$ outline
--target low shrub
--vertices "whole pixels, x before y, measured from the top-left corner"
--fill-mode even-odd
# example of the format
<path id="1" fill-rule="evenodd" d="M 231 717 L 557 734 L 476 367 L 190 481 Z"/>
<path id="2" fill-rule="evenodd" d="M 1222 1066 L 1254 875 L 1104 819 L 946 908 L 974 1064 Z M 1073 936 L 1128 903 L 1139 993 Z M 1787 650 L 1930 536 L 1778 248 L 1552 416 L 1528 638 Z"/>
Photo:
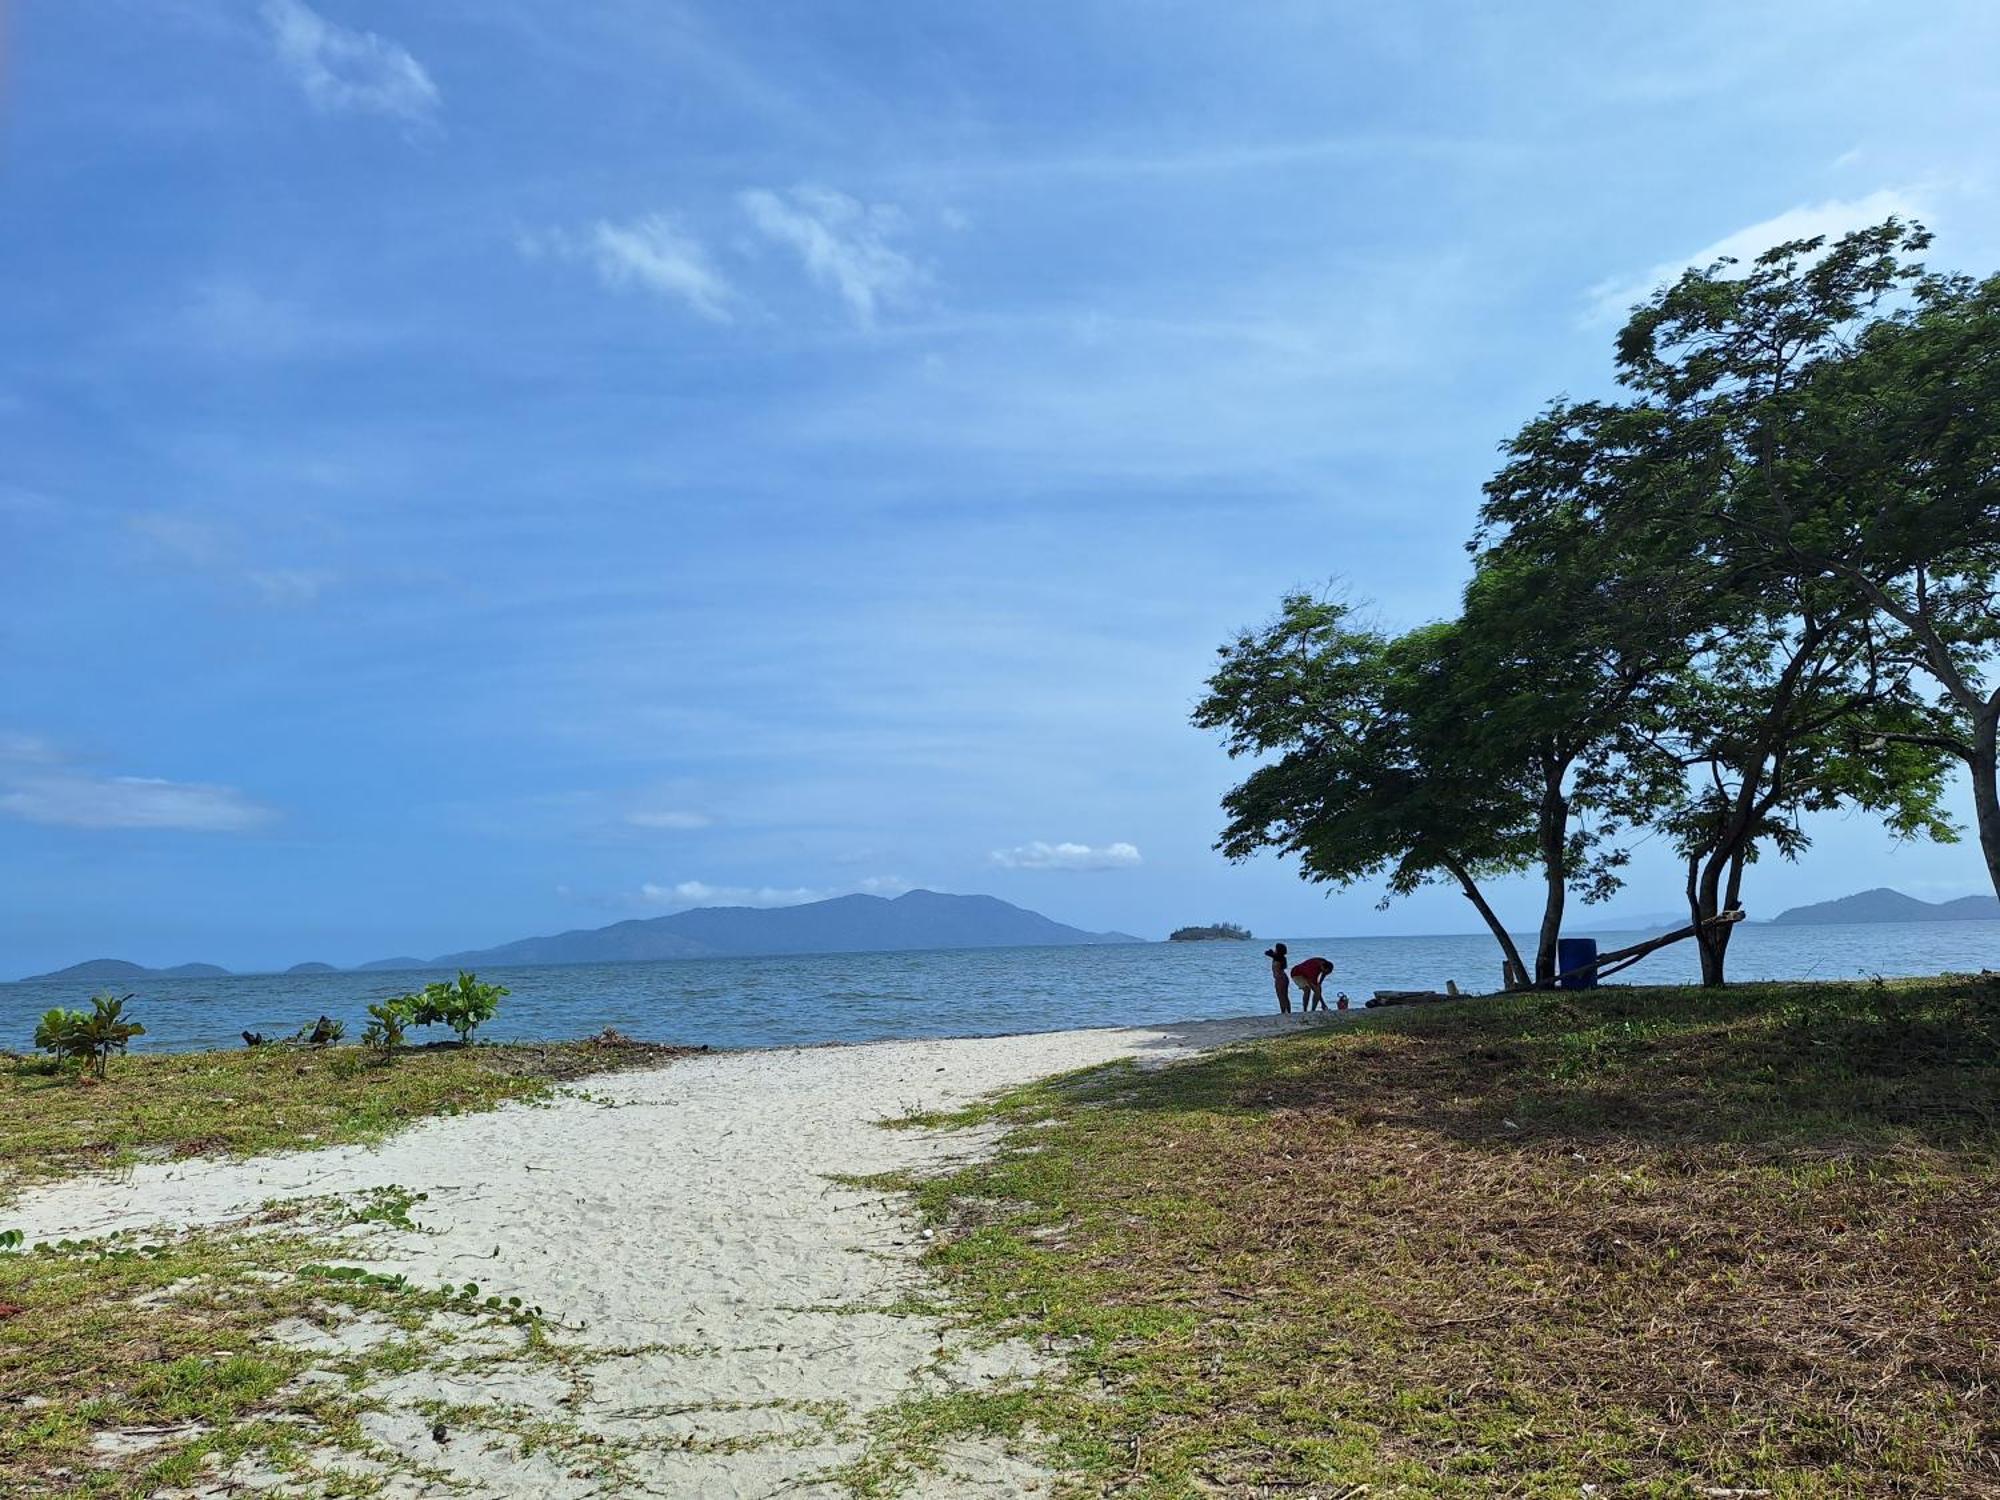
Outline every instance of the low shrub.
<path id="1" fill-rule="evenodd" d="M 110 1053 L 125 1051 L 133 1037 L 144 1034 L 145 1026 L 125 1018 L 124 1006 L 133 996 L 93 995 L 89 1012 L 58 1007 L 46 1011 L 36 1026 L 34 1046 L 51 1054 L 58 1065 L 75 1064 L 83 1072 L 101 1079 L 106 1077 Z"/>
<path id="2" fill-rule="evenodd" d="M 471 1044 L 478 1027 L 495 1016 L 500 999 L 510 993 L 505 987 L 480 981 L 470 972 L 460 971 L 455 982 L 434 982 L 421 990 L 368 1005 L 368 1013 L 372 1018 L 362 1037 L 366 1044 L 387 1051 L 403 1044 L 408 1026 L 446 1025 L 456 1033 L 461 1044 Z"/>

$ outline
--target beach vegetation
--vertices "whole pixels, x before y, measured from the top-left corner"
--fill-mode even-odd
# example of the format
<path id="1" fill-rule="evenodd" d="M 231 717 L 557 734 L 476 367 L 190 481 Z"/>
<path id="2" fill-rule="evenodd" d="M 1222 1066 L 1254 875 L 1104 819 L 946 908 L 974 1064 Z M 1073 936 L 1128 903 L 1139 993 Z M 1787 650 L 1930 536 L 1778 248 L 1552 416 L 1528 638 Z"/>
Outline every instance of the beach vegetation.
<path id="1" fill-rule="evenodd" d="M 492 1019 L 498 1009 L 499 1001 L 510 992 L 503 986 L 479 981 L 474 974 L 461 970 L 453 982 L 436 981 L 420 990 L 368 1008 L 379 1028 L 377 1046 L 392 1047 L 401 1040 L 403 1026 L 444 1024 L 454 1032 L 462 1045 L 470 1045 L 479 1026 Z M 398 1020 L 394 1041 L 387 1040 L 391 1016 Z"/>
<path id="2" fill-rule="evenodd" d="M 369 1003 L 366 1009 L 370 1019 L 360 1038 L 364 1045 L 385 1053 L 404 1045 L 408 1026 L 412 1024 L 415 1007 L 415 996 L 402 996 Z"/>
<path id="3" fill-rule="evenodd" d="M 57 1066 L 75 1065 L 83 1076 L 105 1079 L 111 1054 L 125 1051 L 133 1039 L 145 1032 L 144 1026 L 128 1018 L 124 1007 L 133 996 L 93 995 L 90 1011 L 51 1008 L 39 1019 L 34 1035 L 35 1048 L 50 1053 Z"/>
<path id="4" fill-rule="evenodd" d="M 80 1092 L 46 1067 L 30 1061 L 0 1066 L 0 1203 L 25 1184 L 94 1169 L 119 1169 L 140 1161 L 203 1156 L 245 1156 L 314 1146 L 372 1143 L 431 1115 L 487 1110 L 509 1100 L 534 1101 L 571 1082 L 605 1072 L 666 1064 L 690 1050 L 613 1036 L 578 1042 L 415 1048 L 389 1066 L 363 1047 L 267 1048 L 207 1052 L 134 1054 L 105 1085 Z"/>
<path id="5" fill-rule="evenodd" d="M 1028 1340 L 1059 1367 L 981 1410 L 917 1403 L 883 1418 L 851 1476 L 856 1493 L 879 1493 L 961 1437 L 1038 1434 L 1075 1495 L 1299 1494 L 1452 1497 L 1511 1494 L 1973 1495 L 2000 1488 L 1991 1399 L 2000 1320 L 2000 982 L 1967 976 L 1922 981 L 1541 993 L 1371 1015 L 1337 1028 L 1257 1041 L 1156 1070 L 1118 1064 L 967 1108 L 964 1123 L 1008 1127 L 998 1154 L 912 1186 L 937 1239 L 927 1261 L 975 1331 Z"/>

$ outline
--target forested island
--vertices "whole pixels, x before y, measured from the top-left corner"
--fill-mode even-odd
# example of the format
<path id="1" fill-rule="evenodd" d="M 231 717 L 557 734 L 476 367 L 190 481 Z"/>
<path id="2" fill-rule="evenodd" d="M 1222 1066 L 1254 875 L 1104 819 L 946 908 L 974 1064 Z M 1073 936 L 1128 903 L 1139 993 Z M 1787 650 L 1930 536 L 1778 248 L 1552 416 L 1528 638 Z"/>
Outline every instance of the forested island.
<path id="1" fill-rule="evenodd" d="M 1186 926 L 1175 930 L 1169 935 L 1169 941 L 1178 942 L 1217 941 L 1254 941 L 1250 930 L 1237 924 L 1223 922 L 1207 925 Z"/>

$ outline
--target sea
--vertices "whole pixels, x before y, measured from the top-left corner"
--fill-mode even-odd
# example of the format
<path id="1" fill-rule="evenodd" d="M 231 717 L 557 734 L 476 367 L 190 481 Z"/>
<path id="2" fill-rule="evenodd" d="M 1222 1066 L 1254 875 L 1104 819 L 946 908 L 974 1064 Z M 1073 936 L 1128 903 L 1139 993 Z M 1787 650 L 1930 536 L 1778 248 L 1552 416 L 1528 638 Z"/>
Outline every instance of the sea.
<path id="1" fill-rule="evenodd" d="M 1262 938 L 1249 942 L 1148 943 L 739 958 L 489 969 L 481 975 L 511 991 L 480 1036 L 495 1040 L 575 1038 L 613 1027 L 635 1038 L 722 1048 L 768 1047 L 899 1038 L 1003 1034 L 1246 1015 L 1275 1009 Z M 411 970 L 189 979 L 137 979 L 112 988 L 134 996 L 127 1011 L 148 1028 L 133 1050 L 183 1050 L 236 1046 L 245 1030 L 281 1037 L 324 1014 L 345 1022 L 350 1039 L 360 1036 L 367 1002 L 417 989 L 444 971 Z M 2000 920 L 1839 925 L 1744 925 L 1737 930 L 1729 951 L 1730 976 L 1737 980 L 1893 977 L 2000 967 Z M 1471 992 L 1498 988 L 1501 962 L 1492 938 L 1482 935 L 1286 938 L 1294 961 L 1319 953 L 1336 965 L 1327 992 L 1346 991 L 1358 1006 L 1377 989 L 1443 988 L 1448 980 Z M 82 1006 L 99 984 L 42 981 L 0 984 L 0 1050 L 28 1050 L 36 1018 L 51 1005 Z M 1617 983 L 1683 983 L 1699 978 L 1694 945 L 1683 942 L 1618 975 Z M 1576 932 L 1597 938 L 1604 949 L 1636 943 L 1652 933 Z"/>

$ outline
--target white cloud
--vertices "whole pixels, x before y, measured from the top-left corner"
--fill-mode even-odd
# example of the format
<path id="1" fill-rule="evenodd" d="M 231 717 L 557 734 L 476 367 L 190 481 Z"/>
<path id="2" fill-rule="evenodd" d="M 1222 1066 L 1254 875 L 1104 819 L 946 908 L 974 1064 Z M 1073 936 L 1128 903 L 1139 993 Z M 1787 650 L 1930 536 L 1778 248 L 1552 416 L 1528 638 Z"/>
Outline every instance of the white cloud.
<path id="1" fill-rule="evenodd" d="M 421 64 L 404 47 L 379 35 L 333 24 L 300 0 L 264 0 L 261 10 L 279 58 L 317 110 L 384 114 L 418 122 L 429 118 L 441 102 L 440 91 Z"/>
<path id="2" fill-rule="evenodd" d="M 704 246 L 667 214 L 655 213 L 622 225 L 600 219 L 583 237 L 560 232 L 522 235 L 518 242 L 522 253 L 532 259 L 548 254 L 592 265 L 603 285 L 613 288 L 636 287 L 682 302 L 705 319 L 729 322 L 736 293 L 727 280 L 713 265 Z"/>
<path id="3" fill-rule="evenodd" d="M 1036 841 L 1011 849 L 995 850 L 990 857 L 994 864 L 1011 869 L 1084 871 L 1127 868 L 1141 864 L 1140 851 L 1130 842 L 1116 842 L 1101 846 L 1072 842 L 1052 843 Z"/>
<path id="4" fill-rule="evenodd" d="M 805 888 L 792 888 L 715 886 L 698 880 L 689 880 L 669 886 L 648 882 L 641 886 L 641 899 L 650 904 L 680 908 L 714 906 L 784 907 L 826 899 L 830 892 Z"/>
<path id="5" fill-rule="evenodd" d="M 1782 242 L 1819 236 L 1831 238 L 1877 223 L 1892 215 L 1907 219 L 1926 216 L 1913 193 L 1886 188 L 1853 200 L 1833 200 L 1795 207 L 1763 221 L 1745 227 L 1683 257 L 1659 263 L 1641 275 L 1608 277 L 1589 290 L 1587 321 L 1594 324 L 1622 321 L 1632 307 L 1689 268 L 1706 266 L 1728 256 L 1747 266 L 1756 256 Z"/>
<path id="6" fill-rule="evenodd" d="M 862 326 L 872 325 L 881 306 L 908 298 L 927 278 L 918 263 L 888 242 L 905 222 L 901 211 L 888 205 L 867 205 L 831 189 L 803 185 L 787 195 L 764 189 L 745 190 L 738 201 L 757 229 L 768 238 L 795 251 L 812 279 L 838 294 Z"/>
<path id="7" fill-rule="evenodd" d="M 863 893 L 886 896 L 894 896 L 903 894 L 914 888 L 912 883 L 902 877 L 894 875 L 869 876 L 858 882 L 857 889 Z"/>
<path id="8" fill-rule="evenodd" d="M 144 777 L 97 775 L 74 765 L 45 741 L 30 736 L 0 733 L 0 814 L 47 825 L 92 829 L 127 829 L 244 832 L 272 821 L 273 812 L 228 787 Z"/>
<path id="9" fill-rule="evenodd" d="M 699 812 L 678 810 L 636 810 L 626 814 L 624 820 L 629 826 L 649 830 L 678 831 L 697 830 L 711 826 L 713 819 Z"/>

